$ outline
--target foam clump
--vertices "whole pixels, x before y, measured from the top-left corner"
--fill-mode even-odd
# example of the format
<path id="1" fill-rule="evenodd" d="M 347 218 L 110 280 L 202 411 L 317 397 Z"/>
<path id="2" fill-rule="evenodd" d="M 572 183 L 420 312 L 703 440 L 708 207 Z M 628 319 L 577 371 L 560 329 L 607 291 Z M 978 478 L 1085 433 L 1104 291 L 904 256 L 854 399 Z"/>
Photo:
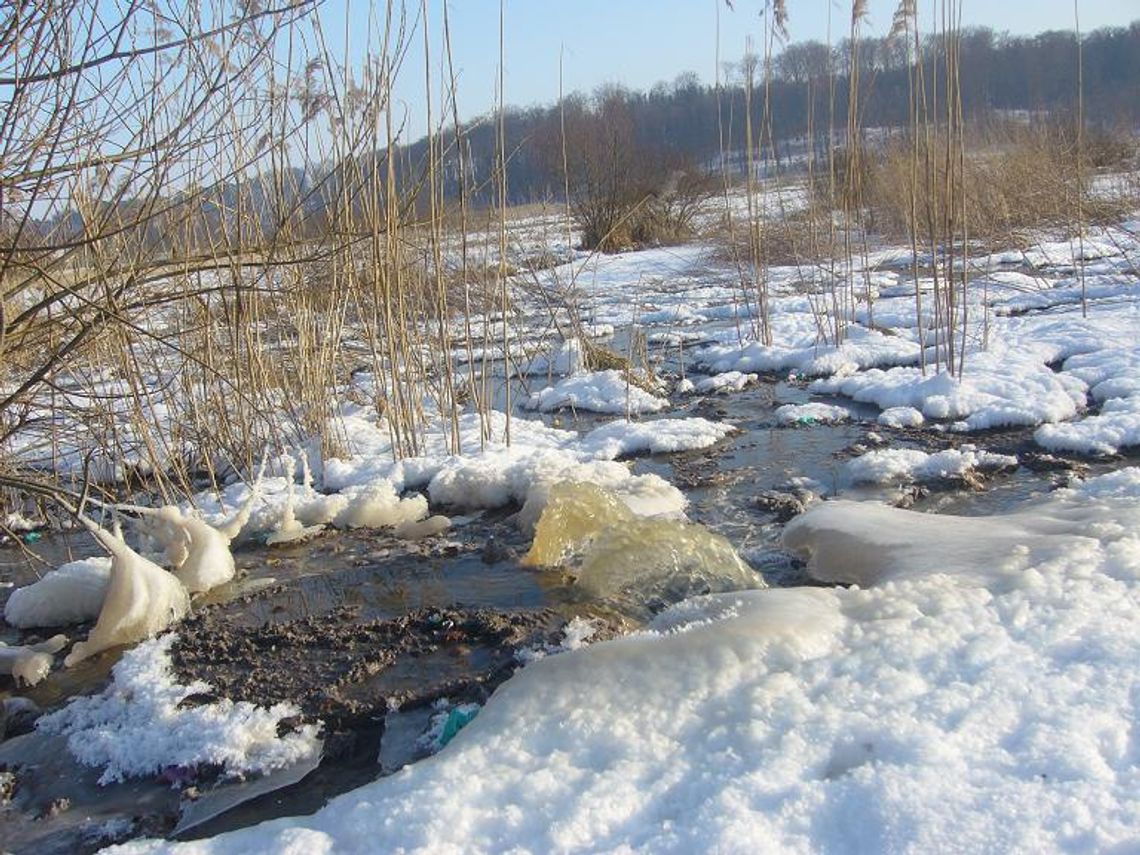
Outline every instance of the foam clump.
<path id="1" fill-rule="evenodd" d="M 235 573 L 235 564 L 230 548 L 231 539 L 226 532 L 210 525 L 190 511 L 170 504 L 161 508 L 146 522 L 149 533 L 164 547 L 166 561 L 171 565 L 174 574 L 190 593 L 205 592 L 232 579 Z"/>
<path id="2" fill-rule="evenodd" d="M 323 521 L 312 525 L 307 525 L 296 516 L 296 490 L 292 475 L 296 465 L 291 457 L 286 455 L 284 459 L 289 473 L 286 482 L 286 499 L 279 518 L 274 528 L 266 537 L 265 544 L 270 546 L 303 541 L 315 536 L 323 531 L 325 527 Z M 306 456 L 302 455 L 303 479 L 305 490 L 311 493 L 311 477 Z"/>
<path id="3" fill-rule="evenodd" d="M 684 520 L 639 517 L 612 492 L 588 483 L 564 482 L 551 486 L 545 506 L 536 526 L 534 540 L 522 563 L 531 566 L 560 566 L 577 559 L 577 586 L 591 596 L 606 597 L 632 590 L 644 596 L 673 598 L 699 593 L 757 587 L 759 579 L 738 556 L 730 543 L 722 536 Z"/>
<path id="4" fill-rule="evenodd" d="M 887 427 L 904 428 L 920 427 L 924 424 L 925 419 L 921 411 L 913 407 L 907 406 L 897 406 L 884 409 L 877 418 L 878 423 Z"/>
<path id="5" fill-rule="evenodd" d="M 0 673 L 11 674 L 18 683 L 28 686 L 34 686 L 45 678 L 50 671 L 55 654 L 66 646 L 68 639 L 63 635 L 56 635 L 44 642 L 31 645 L 9 646 L 0 641 Z"/>
<path id="6" fill-rule="evenodd" d="M 130 548 L 120 533 L 107 532 L 92 524 L 88 527 L 111 554 L 110 581 L 97 621 L 86 640 L 76 643 L 64 662 L 65 666 L 70 667 L 109 648 L 149 638 L 185 616 L 189 610 L 189 596 L 182 582 L 177 578 Z"/>
<path id="7" fill-rule="evenodd" d="M 96 619 L 101 609 L 110 580 L 111 559 L 104 557 L 92 557 L 66 563 L 47 573 L 35 583 L 19 588 L 12 592 L 4 608 L 4 620 L 11 625 L 23 629 L 50 626 L 63 626 Z"/>
<path id="8" fill-rule="evenodd" d="M 261 474 L 257 482 L 240 508 L 231 518 L 216 526 L 209 524 L 195 510 L 169 505 L 147 513 L 143 521 L 144 533 L 157 542 L 164 552 L 166 560 L 174 574 L 190 593 L 203 593 L 231 580 L 235 574 L 235 565 L 230 546 L 249 522 L 254 505 L 260 497 Z"/>

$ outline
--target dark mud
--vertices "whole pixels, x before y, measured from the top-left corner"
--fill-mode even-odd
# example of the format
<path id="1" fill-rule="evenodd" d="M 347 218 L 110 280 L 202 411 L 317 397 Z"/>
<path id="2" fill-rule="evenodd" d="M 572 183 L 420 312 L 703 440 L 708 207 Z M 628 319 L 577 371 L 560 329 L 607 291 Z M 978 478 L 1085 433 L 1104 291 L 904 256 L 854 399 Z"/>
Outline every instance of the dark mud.
<path id="1" fill-rule="evenodd" d="M 214 692 L 196 699 L 204 704 L 222 697 L 268 705 L 287 700 L 297 705 L 305 718 L 319 719 L 334 728 L 348 727 L 392 709 L 424 706 L 441 697 L 481 703 L 517 667 L 516 650 L 557 642 L 566 619 L 551 609 L 503 612 L 488 609 L 424 608 L 395 619 L 359 621 L 359 608 L 342 607 L 325 614 L 250 628 L 231 618 L 223 607 L 204 610 L 181 624 L 171 655 L 180 681 L 205 680 Z"/>

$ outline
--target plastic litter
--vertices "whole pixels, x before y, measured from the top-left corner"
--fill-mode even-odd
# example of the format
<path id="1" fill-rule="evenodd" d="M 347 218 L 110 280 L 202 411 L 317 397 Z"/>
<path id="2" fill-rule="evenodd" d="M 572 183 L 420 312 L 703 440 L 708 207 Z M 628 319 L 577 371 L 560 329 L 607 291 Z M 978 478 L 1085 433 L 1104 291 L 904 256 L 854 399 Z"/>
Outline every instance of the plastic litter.
<path id="1" fill-rule="evenodd" d="M 479 711 L 479 707 L 463 705 L 451 709 L 438 740 L 441 748 L 449 743 L 458 733 L 462 729 L 476 717 Z"/>

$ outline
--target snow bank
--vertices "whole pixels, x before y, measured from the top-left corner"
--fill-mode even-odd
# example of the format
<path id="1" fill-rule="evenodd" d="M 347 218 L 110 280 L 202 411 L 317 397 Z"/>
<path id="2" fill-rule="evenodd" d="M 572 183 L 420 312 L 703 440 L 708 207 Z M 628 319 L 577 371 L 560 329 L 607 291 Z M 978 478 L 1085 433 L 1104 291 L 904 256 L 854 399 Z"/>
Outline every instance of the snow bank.
<path id="1" fill-rule="evenodd" d="M 835 423 L 845 421 L 850 418 L 850 412 L 844 407 L 819 403 L 809 403 L 807 404 L 789 404 L 778 407 L 775 412 L 777 422 L 782 425 L 825 423 Z"/>
<path id="2" fill-rule="evenodd" d="M 94 557 L 66 563 L 47 573 L 37 582 L 13 591 L 5 605 L 4 620 L 11 625 L 20 628 L 63 626 L 96 619 L 102 606 L 110 580 L 111 558 Z"/>
<path id="3" fill-rule="evenodd" d="M 1124 851 L 1134 846 L 1140 816 L 1135 729 L 1136 662 L 1140 656 L 1140 525 L 1140 472 L 1134 470 L 1061 497 L 1052 518 L 1065 529 L 1046 550 L 1037 547 L 1041 532 L 1024 528 L 1024 521 L 995 518 L 979 528 L 931 517 L 930 526 L 907 531 L 914 514 L 889 520 L 893 540 L 875 544 L 895 577 L 872 588 L 760 590 L 689 600 L 660 617 L 651 631 L 543 659 L 523 669 L 497 691 L 472 723 L 439 755 L 334 800 L 313 816 L 282 819 L 195 843 L 141 842 L 117 851 L 223 853 L 254 851 L 490 851 L 767 852 Z M 944 550 L 964 540 L 982 541 L 970 579 L 935 571 Z M 876 506 L 825 502 L 840 528 L 851 528 Z M 1001 561 L 1017 563 L 1016 573 L 991 573 Z M 1071 519 L 1084 502 L 1092 519 Z"/>
<path id="4" fill-rule="evenodd" d="M 932 454 L 914 449 L 885 449 L 868 452 L 847 462 L 844 468 L 846 476 L 851 483 L 887 484 L 909 481 L 932 481 L 963 476 L 976 470 L 983 471 L 1017 467 L 1018 461 L 1015 456 L 998 454 L 977 449 L 974 445 L 964 445 L 956 449 L 948 449 Z"/>
<path id="5" fill-rule="evenodd" d="M 1140 394 L 1125 398 L 1114 398 L 1105 402 L 1100 413 L 1074 422 L 1052 425 L 1042 425 L 1034 434 L 1035 441 L 1047 450 L 1059 452 L 1072 452 L 1089 455 L 1111 455 L 1124 448 L 1140 446 Z"/>
<path id="6" fill-rule="evenodd" d="M 103 785 L 135 776 L 154 774 L 169 766 L 191 767 L 208 764 L 223 766 L 227 774 L 269 772 L 314 756 L 320 747 L 315 725 L 307 725 L 281 738 L 277 734 L 278 722 L 300 711 L 284 703 L 266 709 L 227 700 L 196 706 L 180 706 L 187 697 L 209 691 L 207 683 L 178 684 L 171 673 L 170 648 L 176 637 L 170 633 L 129 650 L 113 668 L 113 682 L 101 695 L 75 698 L 64 708 L 37 721 L 38 730 L 67 736 L 69 749 L 82 764 L 105 769 L 98 782 Z"/>
<path id="7" fill-rule="evenodd" d="M 923 376 L 917 368 L 873 369 L 864 373 L 814 381 L 810 391 L 821 394 L 841 394 L 858 401 L 873 403 L 882 408 L 909 407 L 920 410 L 926 419 L 964 420 L 970 431 L 1009 426 L 1032 425 L 1072 418 L 1084 407 L 1086 385 L 1074 376 L 1053 373 L 1042 361 L 1023 358 L 1019 360 L 982 353 L 971 358 L 963 377 L 957 379 L 945 372 Z"/>
<path id="8" fill-rule="evenodd" d="M 526 408 L 543 412 L 551 412 L 562 409 L 575 409 L 600 413 L 621 414 L 628 412 L 635 414 L 659 412 L 668 406 L 668 400 L 652 394 L 629 382 L 623 372 L 614 369 L 610 369 L 566 378 L 531 395 L 525 403 Z"/>
<path id="9" fill-rule="evenodd" d="M 886 335 L 877 330 L 854 325 L 848 328 L 846 340 L 838 347 L 822 345 L 817 341 L 817 328 L 809 311 L 795 316 L 784 315 L 776 320 L 776 334 L 785 341 L 768 346 L 755 341 L 742 347 L 715 345 L 702 349 L 696 356 L 697 365 L 716 374 L 730 371 L 771 373 L 791 370 L 806 376 L 827 376 L 880 366 L 911 365 L 919 360 L 919 345 L 914 341 L 899 335 Z"/>

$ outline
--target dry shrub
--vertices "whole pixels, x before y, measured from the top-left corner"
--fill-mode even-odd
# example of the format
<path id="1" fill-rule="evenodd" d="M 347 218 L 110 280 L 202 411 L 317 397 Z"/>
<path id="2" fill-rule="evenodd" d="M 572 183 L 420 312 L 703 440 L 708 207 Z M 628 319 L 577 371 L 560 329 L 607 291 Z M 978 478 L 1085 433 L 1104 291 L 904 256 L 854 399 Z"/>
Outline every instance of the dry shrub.
<path id="1" fill-rule="evenodd" d="M 901 239 L 911 232 L 912 188 L 916 196 L 917 234 L 938 238 L 950 232 L 946 221 L 953 216 L 961 224 L 964 193 L 965 221 L 973 239 L 1001 241 L 1018 232 L 1034 228 L 1071 226 L 1078 218 L 1078 203 L 1085 223 L 1111 220 L 1121 215 L 1121 203 L 1091 194 L 1092 163 L 1119 163 L 1128 150 L 1107 136 L 1097 135 L 1085 138 L 1085 169 L 1079 170 L 1075 134 L 1059 126 L 1033 127 L 1025 126 L 988 134 L 980 144 L 969 145 L 963 165 L 953 164 L 955 182 L 947 188 L 946 140 L 940 135 L 932 135 L 928 150 L 925 140 L 919 143 L 917 173 L 913 169 L 914 152 L 909 141 L 891 142 L 879 156 L 864 160 L 861 191 L 869 228 L 892 238 Z"/>
<path id="2" fill-rule="evenodd" d="M 829 225 L 826 211 L 816 207 L 782 215 L 776 218 L 764 218 L 760 224 L 760 260 L 763 265 L 788 266 L 820 261 L 830 256 Z M 707 235 L 718 247 L 718 258 L 729 263 L 748 260 L 750 255 L 749 225 L 746 217 L 730 224 L 726 216 L 721 221 L 719 228 Z"/>

